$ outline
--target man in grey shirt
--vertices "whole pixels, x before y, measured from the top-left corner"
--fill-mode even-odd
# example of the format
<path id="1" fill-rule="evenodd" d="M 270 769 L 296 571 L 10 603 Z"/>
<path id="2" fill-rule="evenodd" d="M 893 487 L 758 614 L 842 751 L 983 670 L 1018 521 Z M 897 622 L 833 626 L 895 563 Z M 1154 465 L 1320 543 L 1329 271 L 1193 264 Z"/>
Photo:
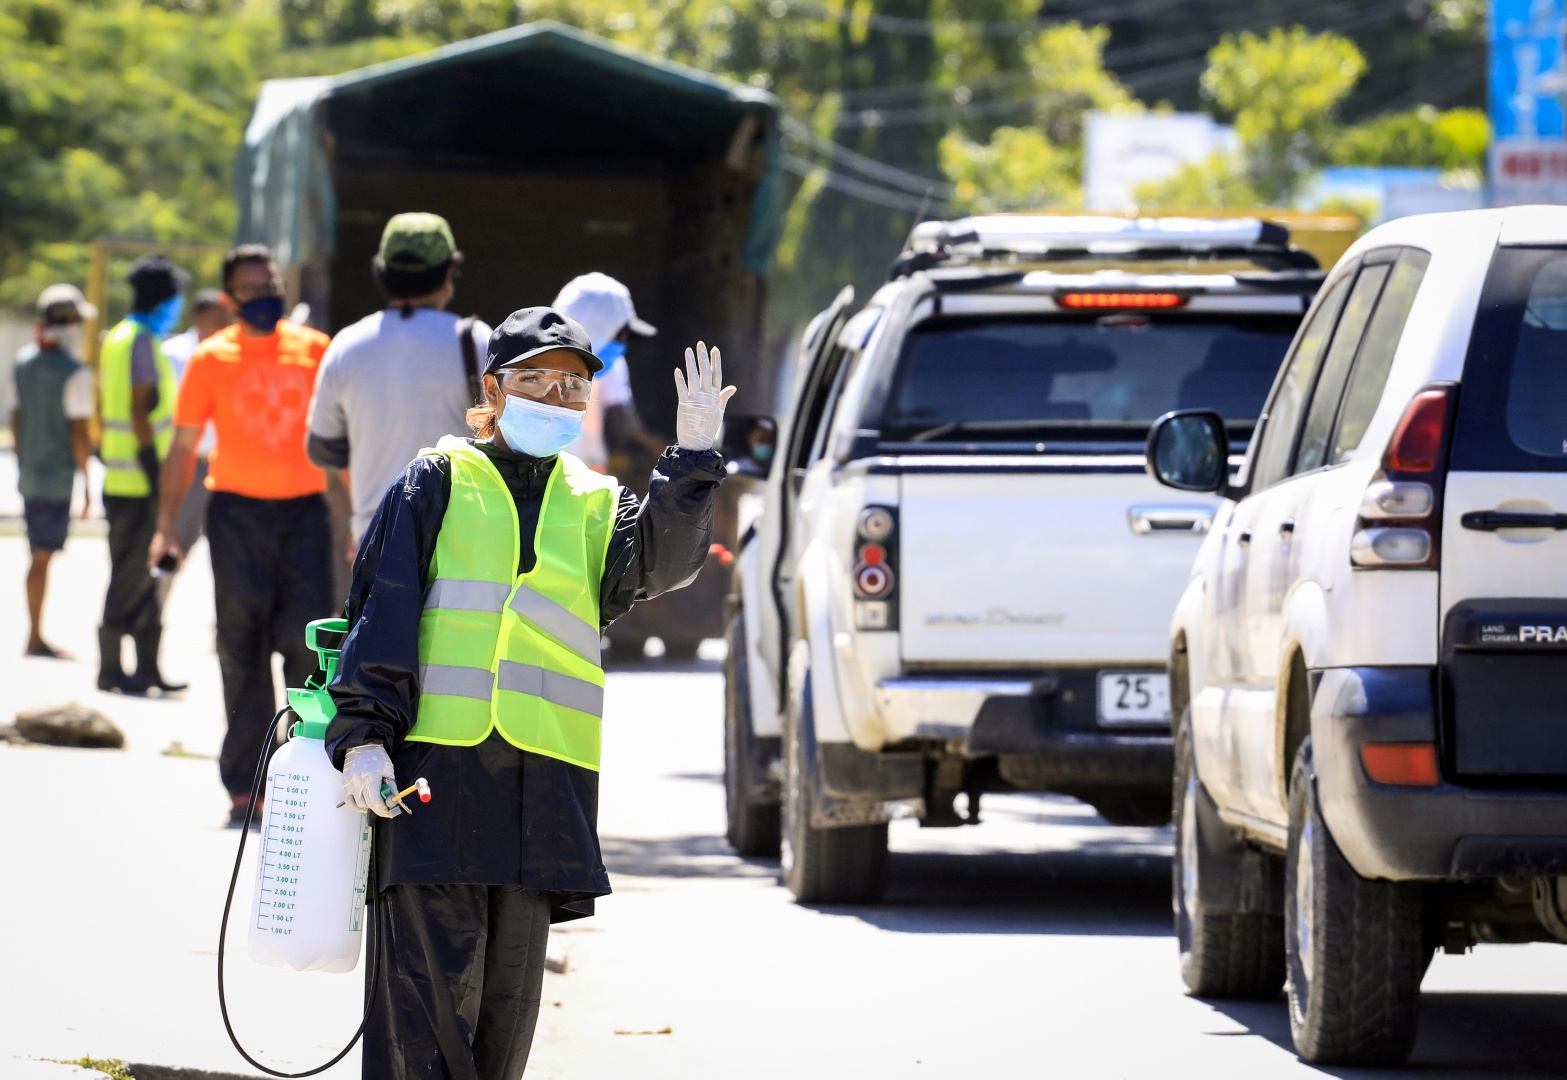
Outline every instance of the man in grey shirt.
<path id="1" fill-rule="evenodd" d="M 25 347 L 15 359 L 16 405 L 11 418 L 31 561 L 25 582 L 30 630 L 25 652 L 26 656 L 68 660 L 67 655 L 48 644 L 40 634 L 50 558 L 65 547 L 75 476 L 83 476 L 84 516 L 91 497 L 84 482 L 90 446 L 88 424 L 94 410 L 92 373 L 81 361 L 84 323 L 98 313 L 75 286 L 58 283 L 45 289 L 37 301 L 36 343 Z"/>
<path id="2" fill-rule="evenodd" d="M 443 310 L 453 296 L 455 274 L 461 260 L 447 222 L 435 214 L 411 213 L 396 215 L 388 223 L 372 267 L 389 306 L 339 331 L 324 356 L 310 409 L 307 448 L 311 461 L 324 468 L 343 470 L 352 505 L 351 533 L 355 546 L 366 531 L 384 493 L 422 449 L 433 446 L 443 434 L 468 435 L 466 412 L 474 405 L 459 336 L 459 318 Z M 470 330 L 477 358 L 484 357 L 491 328 L 475 319 Z"/>

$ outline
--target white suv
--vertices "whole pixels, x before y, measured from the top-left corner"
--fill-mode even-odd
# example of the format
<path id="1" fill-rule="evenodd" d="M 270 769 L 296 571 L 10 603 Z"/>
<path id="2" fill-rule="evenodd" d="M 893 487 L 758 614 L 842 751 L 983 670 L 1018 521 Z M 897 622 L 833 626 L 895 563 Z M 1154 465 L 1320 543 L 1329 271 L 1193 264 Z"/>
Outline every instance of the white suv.
<path id="1" fill-rule="evenodd" d="M 1567 208 L 1531 207 L 1401 219 L 1358 240 L 1331 273 L 1286 360 L 1239 475 L 1231 479 L 1225 421 L 1210 411 L 1164 416 L 1149 434 L 1150 470 L 1173 488 L 1224 496 L 1172 623 L 1172 703 L 1177 715 L 1175 906 L 1184 980 L 1197 995 L 1273 997 L 1285 981 L 1296 1048 L 1309 1062 L 1370 1064 L 1402 1060 L 1414 1041 L 1420 982 L 1435 948 L 1461 953 L 1476 943 L 1567 939 L 1567 512 Z"/>
<path id="2" fill-rule="evenodd" d="M 1182 405 L 1214 407 L 1243 441 L 1322 274 L 1281 228 L 1254 220 L 1142 220 L 1015 216 L 928 223 L 916 229 L 890 280 L 853 317 L 850 289 L 807 332 L 789 413 L 782 425 L 759 519 L 743 533 L 729 636 L 726 778 L 732 844 L 748 855 L 780 850 L 784 881 L 802 901 L 874 901 L 883 889 L 888 818 L 909 812 L 929 827 L 975 823 L 982 792 L 1053 790 L 1083 798 L 1116 824 L 1167 822 L 1173 757 L 1168 706 L 1166 625 L 1218 500 L 1210 496 L 1168 498 L 1144 472 L 1144 440 L 1155 417 Z"/>

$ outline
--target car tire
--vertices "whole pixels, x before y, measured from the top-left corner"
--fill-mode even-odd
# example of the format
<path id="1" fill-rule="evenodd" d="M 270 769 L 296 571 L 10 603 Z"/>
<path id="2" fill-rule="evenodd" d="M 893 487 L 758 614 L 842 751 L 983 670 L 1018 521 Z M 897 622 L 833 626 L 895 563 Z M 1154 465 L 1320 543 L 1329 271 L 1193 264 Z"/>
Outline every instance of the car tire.
<path id="1" fill-rule="evenodd" d="M 810 757 L 815 741 L 807 647 L 802 641 L 791 657 L 789 706 L 785 714 L 783 736 L 785 771 L 782 796 L 782 839 L 780 855 L 780 879 L 799 903 L 842 904 L 870 904 L 879 902 L 884 892 L 888 859 L 888 830 L 887 823 L 823 828 L 809 824 L 815 769 Z"/>
<path id="2" fill-rule="evenodd" d="M 1176 854 L 1173 863 L 1172 893 L 1182 978 L 1191 993 L 1199 997 L 1238 999 L 1276 999 L 1284 980 L 1283 920 L 1276 915 L 1216 910 L 1201 902 L 1201 879 L 1223 872 L 1205 842 L 1198 824 L 1199 798 L 1207 798 L 1196 771 L 1190 732 L 1189 708 L 1176 733 L 1176 765 L 1172 803 Z"/>
<path id="3" fill-rule="evenodd" d="M 736 610 L 726 629 L 727 654 L 723 664 L 725 679 L 724 776 L 727 818 L 726 838 L 737 853 L 743 856 L 777 858 L 780 846 L 780 804 L 773 800 L 757 800 L 754 794 L 767 778 L 754 776 L 757 763 L 756 743 L 750 708 L 749 670 L 742 612 Z"/>
<path id="4" fill-rule="evenodd" d="M 1316 794 L 1311 742 L 1308 736 L 1298 751 L 1290 779 L 1285 911 L 1289 1019 L 1296 1050 L 1303 1060 L 1317 1064 L 1373 1066 L 1401 1063 L 1413 1048 L 1418 1022 L 1419 988 L 1430 953 L 1424 941 L 1421 893 L 1417 885 L 1368 880 L 1357 875 L 1338 848 L 1324 822 Z"/>

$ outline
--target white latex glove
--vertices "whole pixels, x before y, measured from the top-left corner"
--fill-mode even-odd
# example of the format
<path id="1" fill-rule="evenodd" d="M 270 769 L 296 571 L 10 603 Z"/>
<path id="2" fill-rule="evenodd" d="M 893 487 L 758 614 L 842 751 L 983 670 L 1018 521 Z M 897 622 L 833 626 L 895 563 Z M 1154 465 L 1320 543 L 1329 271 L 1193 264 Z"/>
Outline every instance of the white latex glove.
<path id="1" fill-rule="evenodd" d="M 342 771 L 345 802 L 360 812 L 370 811 L 387 818 L 394 816 L 394 810 L 388 806 L 381 792 L 383 781 L 395 782 L 394 767 L 386 749 L 378 745 L 368 744 L 352 748 L 346 752 Z"/>
<path id="2" fill-rule="evenodd" d="M 688 348 L 685 354 L 686 370 L 675 369 L 678 399 L 676 429 L 678 446 L 686 450 L 705 451 L 713 448 L 722 424 L 725 405 L 737 390 L 734 386 L 723 387 L 721 355 L 716 346 L 710 353 L 704 343 L 698 342 L 695 352 Z"/>

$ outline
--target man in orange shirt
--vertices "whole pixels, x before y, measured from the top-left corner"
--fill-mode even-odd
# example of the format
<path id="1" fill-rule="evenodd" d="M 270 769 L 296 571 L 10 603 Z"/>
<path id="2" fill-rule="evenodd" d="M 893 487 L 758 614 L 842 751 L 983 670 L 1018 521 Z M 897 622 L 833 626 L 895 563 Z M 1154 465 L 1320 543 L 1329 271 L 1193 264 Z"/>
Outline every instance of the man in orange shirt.
<path id="1" fill-rule="evenodd" d="M 332 615 L 331 536 L 323 471 L 309 462 L 305 450 L 308 409 L 328 336 L 283 319 L 283 286 L 270 251 L 262 245 L 241 245 L 225 255 L 222 273 L 225 302 L 238 322 L 206 339 L 194 352 L 184 372 L 174 416 L 175 440 L 163 464 L 158 530 L 149 549 L 149 566 L 183 559 L 174 527 L 194 470 L 197 447 L 209 421 L 216 435 L 205 486 L 212 492 L 206 524 L 215 588 L 217 641 L 228 726 L 220 757 L 220 773 L 232 800 L 230 828 L 243 824 L 254 770 L 275 705 L 271 654 L 282 653 L 288 685 L 302 686 L 317 664 L 304 639 L 306 622 Z"/>

